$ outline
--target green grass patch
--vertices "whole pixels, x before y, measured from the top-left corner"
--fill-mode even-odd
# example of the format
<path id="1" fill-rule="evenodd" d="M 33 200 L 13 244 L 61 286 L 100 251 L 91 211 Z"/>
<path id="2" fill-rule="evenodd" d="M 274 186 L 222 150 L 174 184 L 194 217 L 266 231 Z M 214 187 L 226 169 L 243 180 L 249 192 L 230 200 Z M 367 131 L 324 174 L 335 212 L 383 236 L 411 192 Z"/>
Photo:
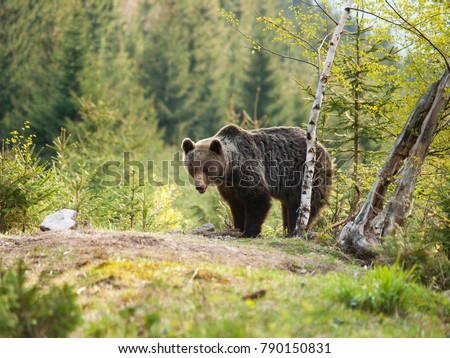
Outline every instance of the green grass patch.
<path id="1" fill-rule="evenodd" d="M 204 264 L 197 266 L 187 263 L 162 262 L 140 259 L 135 261 L 113 260 L 86 268 L 86 277 L 79 284 L 89 286 L 80 296 L 84 303 L 85 325 L 76 332 L 76 336 L 99 337 L 312 337 L 318 336 L 337 337 L 443 337 L 448 333 L 447 316 L 442 308 L 449 304 L 448 299 L 408 281 L 409 273 L 402 272 L 399 268 L 391 269 L 378 268 L 358 277 L 335 273 L 313 276 L 303 276 L 280 270 L 231 267 L 222 265 Z M 247 295 L 262 290 L 266 293 L 255 299 L 242 299 Z"/>
<path id="2" fill-rule="evenodd" d="M 443 337 L 449 336 L 450 308 L 449 298 L 414 281 L 412 273 L 403 271 L 398 265 L 365 270 L 355 265 L 354 261 L 342 259 L 335 255 L 332 247 L 326 248 L 311 241 L 277 238 L 248 240 L 236 238 L 230 242 L 186 235 L 146 236 L 131 232 L 119 234 L 104 232 L 100 233 L 72 233 L 62 238 L 44 233 L 35 241 L 24 241 L 22 245 L 15 245 L 15 239 L 3 239 L 2 251 L 4 264 L 13 269 L 16 260 L 24 259 L 30 270 L 30 279 L 23 285 L 24 291 L 37 286 L 42 289 L 19 310 L 30 317 L 29 322 L 40 322 L 41 307 L 50 307 L 63 297 L 56 295 L 46 297 L 51 287 L 39 284 L 43 271 L 60 287 L 70 287 L 83 321 L 69 335 L 73 337 Z M 14 289 L 14 285 L 5 283 L 6 291 Z M 70 315 L 70 305 L 63 305 L 65 312 Z M 3 298 L 12 296 L 4 292 Z M 56 317 L 66 317 L 61 312 Z"/>
<path id="3" fill-rule="evenodd" d="M 448 302 L 437 300 L 435 293 L 413 282 L 412 278 L 413 270 L 407 272 L 402 270 L 398 264 L 391 266 L 379 266 L 356 278 L 340 275 L 336 282 L 336 287 L 332 288 L 336 293 L 338 299 L 343 301 L 348 307 L 355 308 L 376 313 L 404 315 L 409 312 L 430 311 L 436 310 L 436 305 L 440 305 L 447 306 Z"/>

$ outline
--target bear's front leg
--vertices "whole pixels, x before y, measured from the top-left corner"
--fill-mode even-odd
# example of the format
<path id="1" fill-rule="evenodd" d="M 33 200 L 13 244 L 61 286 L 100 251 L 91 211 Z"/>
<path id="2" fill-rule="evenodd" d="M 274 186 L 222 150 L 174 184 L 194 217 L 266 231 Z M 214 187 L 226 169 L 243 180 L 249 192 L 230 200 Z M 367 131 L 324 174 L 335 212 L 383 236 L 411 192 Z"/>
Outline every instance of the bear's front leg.
<path id="1" fill-rule="evenodd" d="M 243 202 L 239 200 L 233 187 L 228 187 L 224 185 L 218 187 L 219 192 L 224 200 L 226 201 L 230 208 L 233 219 L 234 228 L 242 232 L 245 230 L 245 207 Z"/>
<path id="2" fill-rule="evenodd" d="M 283 231 L 285 235 L 288 235 L 289 231 L 288 216 L 288 206 L 286 203 L 282 202 L 282 217 L 283 227 Z"/>
<path id="3" fill-rule="evenodd" d="M 245 229 L 242 236 L 245 237 L 256 237 L 261 233 L 262 225 L 270 209 L 271 205 L 271 198 L 269 194 L 260 194 L 262 195 L 254 196 L 245 202 Z"/>
<path id="4" fill-rule="evenodd" d="M 233 220 L 234 228 L 237 229 L 242 232 L 245 230 L 245 206 L 237 200 L 233 198 L 234 199 L 229 201 L 229 204 L 233 218 Z"/>

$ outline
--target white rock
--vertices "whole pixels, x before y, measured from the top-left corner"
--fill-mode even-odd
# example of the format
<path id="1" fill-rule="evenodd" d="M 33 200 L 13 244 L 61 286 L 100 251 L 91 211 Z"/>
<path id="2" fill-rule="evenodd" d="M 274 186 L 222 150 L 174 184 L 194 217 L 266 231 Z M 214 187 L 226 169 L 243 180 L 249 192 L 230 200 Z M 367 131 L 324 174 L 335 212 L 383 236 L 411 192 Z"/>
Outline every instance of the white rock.
<path id="1" fill-rule="evenodd" d="M 40 229 L 43 231 L 47 231 L 51 230 L 54 231 L 58 231 L 67 230 L 75 228 L 76 224 L 75 218 L 76 214 L 76 211 L 69 209 L 63 209 L 47 216 L 40 225 Z"/>

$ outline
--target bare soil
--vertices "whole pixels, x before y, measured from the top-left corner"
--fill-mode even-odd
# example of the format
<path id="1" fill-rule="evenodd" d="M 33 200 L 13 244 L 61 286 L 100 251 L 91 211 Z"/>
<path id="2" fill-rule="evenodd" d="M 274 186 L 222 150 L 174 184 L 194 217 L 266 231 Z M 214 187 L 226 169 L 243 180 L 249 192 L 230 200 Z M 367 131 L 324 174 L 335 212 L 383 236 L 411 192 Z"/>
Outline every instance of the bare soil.
<path id="1" fill-rule="evenodd" d="M 142 258 L 160 261 L 219 264 L 235 267 L 248 267 L 285 270 L 298 274 L 318 274 L 333 271 L 350 271 L 349 266 L 341 260 L 322 254 L 311 252 L 304 254 L 293 254 L 286 252 L 289 245 L 279 244 L 265 245 L 268 240 L 258 239 L 248 242 L 230 238 L 224 239 L 179 233 L 169 234 L 157 234 L 141 232 L 129 232 L 86 230 L 70 230 L 61 232 L 43 232 L 13 236 L 0 236 L 0 255 L 2 263 L 8 266 L 20 258 L 32 266 L 38 265 L 43 269 L 59 272 L 64 271 L 100 261 L 115 259 L 138 259 Z"/>

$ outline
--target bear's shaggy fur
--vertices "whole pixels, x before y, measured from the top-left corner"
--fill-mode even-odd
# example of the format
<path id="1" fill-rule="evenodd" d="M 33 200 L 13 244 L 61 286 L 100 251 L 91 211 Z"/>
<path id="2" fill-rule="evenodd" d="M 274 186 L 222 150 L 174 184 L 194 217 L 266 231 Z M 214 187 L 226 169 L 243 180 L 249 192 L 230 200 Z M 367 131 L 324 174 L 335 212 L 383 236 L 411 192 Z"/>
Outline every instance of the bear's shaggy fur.
<path id="1" fill-rule="evenodd" d="M 283 226 L 289 236 L 293 235 L 301 198 L 301 187 L 304 163 L 306 158 L 306 134 L 303 130 L 293 127 L 276 127 L 246 131 L 234 125 L 226 125 L 213 137 L 201 140 L 195 143 L 189 137 L 183 140 L 184 163 L 189 173 L 194 179 L 196 189 L 202 194 L 210 184 L 216 185 L 221 195 L 229 205 L 232 213 L 235 228 L 241 230 L 243 237 L 256 237 L 261 231 L 261 227 L 271 206 L 271 197 L 280 200 L 282 205 Z M 316 144 L 316 161 L 311 204 L 311 211 L 308 229 L 310 229 L 317 219 L 329 196 L 332 180 L 332 164 L 329 154 L 320 143 Z"/>

